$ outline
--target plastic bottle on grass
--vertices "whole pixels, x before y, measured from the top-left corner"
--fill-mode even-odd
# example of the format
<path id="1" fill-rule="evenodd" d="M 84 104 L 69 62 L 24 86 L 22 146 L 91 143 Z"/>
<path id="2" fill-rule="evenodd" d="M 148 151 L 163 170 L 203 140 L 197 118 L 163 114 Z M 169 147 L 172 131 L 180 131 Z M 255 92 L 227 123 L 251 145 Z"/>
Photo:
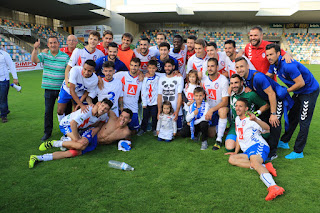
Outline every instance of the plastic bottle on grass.
<path id="1" fill-rule="evenodd" d="M 116 161 L 112 160 L 111 159 L 108 163 L 109 167 L 122 170 L 129 171 L 133 171 L 134 169 L 134 168 L 127 164 L 128 163 Z"/>

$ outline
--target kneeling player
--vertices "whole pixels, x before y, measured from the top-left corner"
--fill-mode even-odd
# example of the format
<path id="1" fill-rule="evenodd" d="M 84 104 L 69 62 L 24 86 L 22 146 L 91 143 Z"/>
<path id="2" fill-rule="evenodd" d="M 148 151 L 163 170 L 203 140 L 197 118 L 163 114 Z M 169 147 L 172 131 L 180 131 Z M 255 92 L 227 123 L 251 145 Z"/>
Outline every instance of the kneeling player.
<path id="1" fill-rule="evenodd" d="M 256 170 L 259 174 L 261 179 L 268 188 L 269 193 L 264 200 L 270 201 L 278 196 L 283 194 L 284 190 L 282 187 L 277 186 L 271 175 L 277 176 L 276 171 L 273 167 L 271 163 L 263 164 L 263 162 L 267 159 L 270 149 L 267 143 L 261 135 L 262 130 L 269 131 L 270 129 L 269 125 L 257 118 L 255 115 L 248 111 L 248 104 L 247 100 L 243 98 L 239 98 L 236 104 L 236 111 L 237 115 L 235 123 L 237 138 L 237 142 L 235 152 L 229 152 L 225 155 L 231 155 L 229 159 L 229 163 L 233 165 L 245 168 L 252 168 Z M 241 149 L 245 153 L 241 154 L 237 154 Z M 246 117 L 246 111 L 250 116 L 251 117 Z"/>

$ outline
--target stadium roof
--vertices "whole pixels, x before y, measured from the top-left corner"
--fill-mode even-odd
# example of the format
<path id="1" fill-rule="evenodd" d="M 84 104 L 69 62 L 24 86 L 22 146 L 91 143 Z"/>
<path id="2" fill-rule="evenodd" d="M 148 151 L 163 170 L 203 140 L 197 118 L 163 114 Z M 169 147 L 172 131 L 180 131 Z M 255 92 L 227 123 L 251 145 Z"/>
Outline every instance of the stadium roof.
<path id="1" fill-rule="evenodd" d="M 292 0 L 288 1 L 270 0 L 266 1 L 258 0 L 244 0 L 240 1 L 232 0 L 215 0 L 211 1 L 207 0 L 164 0 L 160 1 L 140 0 L 127 0 L 125 3 L 116 7 L 114 11 L 137 23 L 170 22 L 188 22 L 192 23 L 207 22 L 249 22 L 268 23 L 272 22 L 289 23 L 317 23 L 320 19 L 320 1 L 316 0 Z"/>
<path id="2" fill-rule="evenodd" d="M 110 11 L 106 9 L 106 0 L 1 0 L 1 7 L 28 13 L 42 16 L 66 21 L 78 20 L 93 19 L 105 19 L 106 17 L 110 17 Z"/>

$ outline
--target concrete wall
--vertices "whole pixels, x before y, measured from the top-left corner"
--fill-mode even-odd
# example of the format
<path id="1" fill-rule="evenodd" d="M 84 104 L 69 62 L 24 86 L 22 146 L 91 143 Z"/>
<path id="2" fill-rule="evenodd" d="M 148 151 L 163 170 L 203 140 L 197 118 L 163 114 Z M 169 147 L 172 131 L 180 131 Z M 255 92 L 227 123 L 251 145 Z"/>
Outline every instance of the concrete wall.
<path id="1" fill-rule="evenodd" d="M 125 32 L 129 32 L 130 33 L 134 36 L 138 34 L 139 32 L 139 25 L 131 21 L 132 20 L 125 19 Z"/>

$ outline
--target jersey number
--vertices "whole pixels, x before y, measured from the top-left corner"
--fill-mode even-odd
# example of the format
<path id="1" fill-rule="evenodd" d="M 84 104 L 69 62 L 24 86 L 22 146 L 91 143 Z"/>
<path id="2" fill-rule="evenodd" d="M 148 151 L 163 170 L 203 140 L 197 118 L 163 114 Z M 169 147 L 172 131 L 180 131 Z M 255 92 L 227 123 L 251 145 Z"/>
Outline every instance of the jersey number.
<path id="1" fill-rule="evenodd" d="M 237 131 L 238 129 L 239 139 L 242 140 L 243 140 L 243 128 L 238 128 Z"/>

